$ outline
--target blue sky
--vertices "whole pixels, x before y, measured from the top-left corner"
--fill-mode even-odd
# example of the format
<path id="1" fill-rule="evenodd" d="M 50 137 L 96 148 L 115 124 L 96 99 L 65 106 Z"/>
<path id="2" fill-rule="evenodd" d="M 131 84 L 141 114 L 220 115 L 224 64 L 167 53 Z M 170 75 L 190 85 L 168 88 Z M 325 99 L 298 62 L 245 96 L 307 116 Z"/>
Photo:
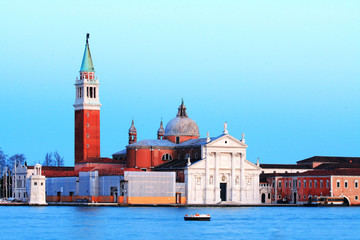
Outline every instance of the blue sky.
<path id="1" fill-rule="evenodd" d="M 342 1 L 213 1 L 209 0 L 175 1 L 130 1 L 4 1 L 0 9 L 0 69 L 1 77 L 0 100 L 1 104 L 0 147 L 6 154 L 25 153 L 29 163 L 42 162 L 47 152 L 58 151 L 65 159 L 65 165 L 73 165 L 74 143 L 74 114 L 73 105 L 75 97 L 74 83 L 80 68 L 84 48 L 86 32 L 90 33 L 90 47 L 96 73 L 100 78 L 101 124 L 101 153 L 105 158 L 124 148 L 127 143 L 127 132 L 133 117 L 138 131 L 138 139 L 154 139 L 161 117 L 165 124 L 174 117 L 183 97 L 190 117 L 198 123 L 203 138 L 209 130 L 211 137 L 222 134 L 224 120 L 228 122 L 229 133 L 240 139 L 243 132 L 248 146 L 247 159 L 254 162 L 258 156 L 261 163 L 292 163 L 314 155 L 335 156 L 360 156 L 360 2 L 356 0 Z"/>

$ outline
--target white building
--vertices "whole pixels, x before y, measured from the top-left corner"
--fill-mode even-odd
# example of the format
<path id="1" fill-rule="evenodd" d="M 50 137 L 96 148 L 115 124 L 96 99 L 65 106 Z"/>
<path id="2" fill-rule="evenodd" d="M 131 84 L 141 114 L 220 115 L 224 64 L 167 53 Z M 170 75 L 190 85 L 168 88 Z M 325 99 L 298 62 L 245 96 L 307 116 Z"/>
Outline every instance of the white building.
<path id="1" fill-rule="evenodd" d="M 202 147 L 202 160 L 189 165 L 185 170 L 185 179 L 187 200 L 189 204 L 211 204 L 224 202 L 228 203 L 249 204 L 255 204 L 260 203 L 259 194 L 259 182 L 260 168 L 256 165 L 246 160 L 246 150 L 247 146 L 244 142 L 244 138 L 241 142 L 228 134 L 225 127 L 224 134 L 214 139 L 207 139 L 207 141 Z"/>
<path id="2" fill-rule="evenodd" d="M 217 204 L 221 203 L 232 204 L 260 204 L 259 177 L 262 168 L 246 160 L 246 147 L 244 134 L 241 141 L 228 134 L 226 122 L 223 134 L 214 138 L 207 137 L 207 138 L 192 139 L 184 142 L 177 145 L 178 148 L 193 149 L 201 149 L 201 157 L 198 159 L 192 159 L 189 154 L 187 159 L 179 159 L 170 161 L 155 168 L 156 171 L 169 171 L 184 172 L 185 180 L 185 193 L 188 204 Z"/>
<path id="3" fill-rule="evenodd" d="M 34 174 L 30 176 L 30 181 L 29 192 L 30 190 L 29 203 L 31 205 L 47 205 L 46 201 L 45 184 L 45 176 L 42 176 L 41 169 L 41 165 L 37 163 L 34 167 Z"/>
<path id="4" fill-rule="evenodd" d="M 15 164 L 12 173 L 12 197 L 18 201 L 27 202 L 28 195 L 27 194 L 26 186 L 26 182 L 29 176 L 28 175 L 27 167 L 20 164 Z"/>

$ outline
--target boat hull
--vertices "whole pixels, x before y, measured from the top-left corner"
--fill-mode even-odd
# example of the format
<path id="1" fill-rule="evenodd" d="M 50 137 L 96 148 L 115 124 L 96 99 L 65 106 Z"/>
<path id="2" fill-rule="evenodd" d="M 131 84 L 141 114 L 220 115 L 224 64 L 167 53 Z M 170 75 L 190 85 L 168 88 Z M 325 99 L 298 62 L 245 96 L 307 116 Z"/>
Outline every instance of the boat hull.
<path id="1" fill-rule="evenodd" d="M 184 220 L 187 221 L 210 221 L 210 217 L 184 217 Z"/>

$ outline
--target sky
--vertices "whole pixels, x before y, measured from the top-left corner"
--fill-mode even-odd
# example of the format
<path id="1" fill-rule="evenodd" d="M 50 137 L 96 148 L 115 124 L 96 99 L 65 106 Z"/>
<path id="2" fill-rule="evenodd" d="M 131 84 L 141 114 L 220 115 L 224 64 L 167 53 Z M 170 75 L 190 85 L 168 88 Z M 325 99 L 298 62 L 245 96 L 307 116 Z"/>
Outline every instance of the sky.
<path id="1" fill-rule="evenodd" d="M 229 134 L 239 139 L 245 133 L 248 160 L 254 162 L 260 157 L 260 163 L 292 163 L 313 156 L 339 156 L 360 157 L 360 1 L 356 0 L 312 0 L 286 1 L 197 0 L 167 1 L 163 0 L 83 1 L 3 1 L 0 8 L 0 72 L 1 76 L 0 99 L 1 106 L 0 131 L 0 148 L 7 154 L 24 153 L 29 164 L 43 161 L 47 152 L 57 151 L 64 157 L 65 165 L 74 165 L 74 120 L 75 80 L 79 73 L 85 45 L 86 33 L 90 33 L 89 43 L 95 70 L 100 81 L 101 123 L 101 155 L 106 158 L 125 148 L 128 142 L 128 130 L 133 118 L 138 132 L 138 140 L 155 139 L 161 118 L 165 124 L 176 116 L 177 110 L 183 97 L 189 116 L 198 124 L 201 137 L 222 135 L 224 121 L 228 123 Z"/>

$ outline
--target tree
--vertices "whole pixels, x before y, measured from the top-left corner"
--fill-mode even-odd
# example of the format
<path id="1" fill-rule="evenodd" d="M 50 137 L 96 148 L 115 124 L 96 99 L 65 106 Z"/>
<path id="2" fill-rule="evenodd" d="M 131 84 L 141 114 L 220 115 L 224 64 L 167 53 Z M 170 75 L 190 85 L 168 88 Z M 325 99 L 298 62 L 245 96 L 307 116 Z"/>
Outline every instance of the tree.
<path id="1" fill-rule="evenodd" d="M 42 165 L 45 166 L 53 166 L 54 162 L 53 158 L 52 157 L 52 153 L 46 153 L 45 159 Z"/>
<path id="2" fill-rule="evenodd" d="M 24 154 L 15 154 L 13 155 L 7 159 L 7 163 L 6 164 L 9 170 L 12 171 L 13 168 L 15 163 L 18 164 L 24 165 L 26 158 Z"/>
<path id="3" fill-rule="evenodd" d="M 1 147 L 0 150 L 0 171 L 1 173 L 4 169 L 6 165 L 7 159 L 8 156 L 1 150 Z"/>
<path id="4" fill-rule="evenodd" d="M 45 159 L 42 165 L 45 166 L 57 166 L 59 167 L 64 165 L 64 158 L 60 156 L 60 154 L 56 151 L 53 153 L 46 153 Z"/>
<path id="5" fill-rule="evenodd" d="M 58 152 L 56 152 L 58 151 L 54 152 L 55 165 L 59 167 L 62 166 L 64 166 L 64 158 L 60 156 Z"/>

